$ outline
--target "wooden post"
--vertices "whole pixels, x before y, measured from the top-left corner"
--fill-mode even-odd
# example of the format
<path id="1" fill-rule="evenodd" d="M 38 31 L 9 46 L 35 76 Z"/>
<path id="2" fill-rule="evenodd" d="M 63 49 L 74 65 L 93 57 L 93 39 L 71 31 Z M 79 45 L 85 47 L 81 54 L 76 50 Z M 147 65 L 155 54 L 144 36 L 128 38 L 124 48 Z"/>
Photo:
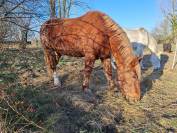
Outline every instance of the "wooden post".
<path id="1" fill-rule="evenodd" d="M 26 49 L 27 41 L 28 30 L 24 28 L 22 28 L 21 31 L 21 43 L 19 44 L 19 48 L 22 49 Z"/>
<path id="2" fill-rule="evenodd" d="M 175 39 L 176 46 L 174 55 L 172 67 L 172 71 L 174 69 L 176 62 L 177 50 L 177 39 Z"/>

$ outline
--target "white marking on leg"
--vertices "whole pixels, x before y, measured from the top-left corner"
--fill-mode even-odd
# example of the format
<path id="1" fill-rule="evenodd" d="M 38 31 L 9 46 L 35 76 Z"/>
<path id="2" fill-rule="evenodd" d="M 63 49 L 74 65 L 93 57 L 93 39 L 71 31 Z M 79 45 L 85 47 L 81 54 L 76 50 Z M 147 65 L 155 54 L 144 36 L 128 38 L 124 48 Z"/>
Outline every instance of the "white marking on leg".
<path id="1" fill-rule="evenodd" d="M 56 72 L 54 72 L 53 75 L 54 81 L 54 85 L 57 86 L 61 86 L 61 81 L 60 83 L 59 77 L 58 77 Z"/>

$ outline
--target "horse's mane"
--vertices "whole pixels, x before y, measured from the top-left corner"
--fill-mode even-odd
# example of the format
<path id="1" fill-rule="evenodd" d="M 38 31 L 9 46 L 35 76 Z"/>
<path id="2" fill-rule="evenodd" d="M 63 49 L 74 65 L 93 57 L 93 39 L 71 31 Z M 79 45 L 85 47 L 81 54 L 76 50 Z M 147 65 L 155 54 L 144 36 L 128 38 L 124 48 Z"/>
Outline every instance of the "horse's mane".
<path id="1" fill-rule="evenodd" d="M 130 46 L 130 42 L 124 30 L 113 20 L 108 16 L 105 14 L 103 14 L 104 22 L 105 20 L 105 25 L 109 32 L 109 36 L 112 37 L 116 38 L 115 39 L 120 41 L 120 40 L 124 42 L 116 44 L 117 45 L 117 49 L 118 49 L 117 53 L 119 53 L 122 59 L 121 59 L 123 62 L 123 64 L 127 64 L 127 65 L 131 63 L 131 62 L 135 57 L 133 53 L 133 51 Z"/>

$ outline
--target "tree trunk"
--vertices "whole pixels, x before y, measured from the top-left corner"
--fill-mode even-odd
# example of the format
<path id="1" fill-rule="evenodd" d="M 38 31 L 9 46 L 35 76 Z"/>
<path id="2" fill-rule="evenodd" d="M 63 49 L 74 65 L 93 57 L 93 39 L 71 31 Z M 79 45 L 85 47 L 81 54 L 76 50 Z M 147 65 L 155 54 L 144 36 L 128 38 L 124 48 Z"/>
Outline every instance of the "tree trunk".
<path id="1" fill-rule="evenodd" d="M 174 56 L 173 60 L 172 69 L 174 69 L 176 62 L 177 50 L 177 41 L 175 39 L 176 43 L 175 41 L 176 45 Z"/>
<path id="2" fill-rule="evenodd" d="M 50 0 L 50 18 L 55 18 L 56 17 L 56 13 L 55 6 L 56 8 L 55 1 L 55 0 Z"/>
<path id="3" fill-rule="evenodd" d="M 62 1 L 58 0 L 58 17 L 61 18 L 62 18 L 62 7 L 61 2 Z"/>
<path id="4" fill-rule="evenodd" d="M 21 42 L 19 47 L 22 49 L 25 49 L 27 44 L 27 40 L 28 30 L 27 29 L 23 29 L 21 32 L 22 36 L 21 37 Z"/>
<path id="5" fill-rule="evenodd" d="M 71 7 L 73 3 L 73 0 L 70 0 L 69 3 L 67 12 L 67 16 L 69 19 Z"/>

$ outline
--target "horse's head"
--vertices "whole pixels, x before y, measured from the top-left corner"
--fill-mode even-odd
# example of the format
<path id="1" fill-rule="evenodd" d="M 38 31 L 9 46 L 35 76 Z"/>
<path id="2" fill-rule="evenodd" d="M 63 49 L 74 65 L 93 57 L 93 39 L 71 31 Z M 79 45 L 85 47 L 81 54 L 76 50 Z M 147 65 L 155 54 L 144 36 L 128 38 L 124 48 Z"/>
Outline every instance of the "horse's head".
<path id="1" fill-rule="evenodd" d="M 123 71 L 120 70 L 118 78 L 120 87 L 122 91 L 122 92 L 126 97 L 129 101 L 135 101 L 140 100 L 140 86 L 141 74 L 141 70 L 139 62 L 140 59 L 138 58 L 134 58 L 131 62 L 127 67 L 123 69 Z"/>

